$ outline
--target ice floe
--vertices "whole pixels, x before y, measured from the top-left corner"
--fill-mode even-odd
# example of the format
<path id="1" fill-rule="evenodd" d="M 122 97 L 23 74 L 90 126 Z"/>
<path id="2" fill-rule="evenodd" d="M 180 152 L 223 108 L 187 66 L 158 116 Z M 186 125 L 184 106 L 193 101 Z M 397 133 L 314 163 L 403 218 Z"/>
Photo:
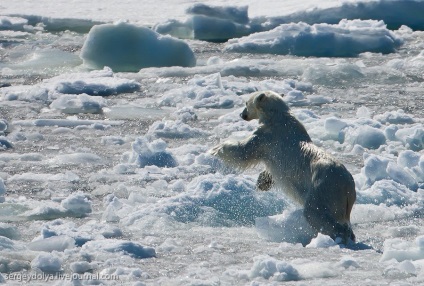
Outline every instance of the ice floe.
<path id="1" fill-rule="evenodd" d="M 114 24 L 107 24 L 94 26 L 90 31 L 81 52 L 81 57 L 86 65 L 93 68 L 100 69 L 106 66 L 110 67 L 113 71 L 138 71 L 142 68 L 149 67 L 178 66 L 190 67 L 196 65 L 196 59 L 192 50 L 185 42 L 168 36 L 162 36 L 146 27 L 139 27 L 127 23 L 122 22 Z"/>
<path id="2" fill-rule="evenodd" d="M 244 38 L 230 40 L 226 46 L 224 51 L 231 52 L 254 53 L 264 53 L 284 55 L 310 56 L 325 57 L 353 57 L 365 52 L 384 53 L 393 53 L 402 44 L 402 40 L 393 33 L 387 29 L 382 21 L 370 21 L 351 20 L 353 21 L 342 20 L 339 24 L 335 25 L 325 24 L 318 24 L 310 25 L 300 22 L 301 23 L 284 24 L 270 31 L 253 34 Z"/>

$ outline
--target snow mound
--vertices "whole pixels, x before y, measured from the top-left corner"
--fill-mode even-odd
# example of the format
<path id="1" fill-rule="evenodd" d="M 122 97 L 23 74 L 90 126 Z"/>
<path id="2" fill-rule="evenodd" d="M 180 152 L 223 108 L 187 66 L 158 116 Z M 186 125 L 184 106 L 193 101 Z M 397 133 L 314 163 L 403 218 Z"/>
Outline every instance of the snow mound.
<path id="1" fill-rule="evenodd" d="M 86 94 L 80 94 L 78 95 L 63 95 L 58 98 L 51 103 L 50 108 L 55 109 L 67 114 L 91 113 L 95 114 L 96 113 L 102 113 L 102 108 L 106 106 L 106 100 L 101 97 L 92 97 Z"/>
<path id="2" fill-rule="evenodd" d="M 231 52 L 258 53 L 264 53 L 286 55 L 329 57 L 348 57 L 357 56 L 361 53 L 368 52 L 381 53 L 385 54 L 395 52 L 398 47 L 402 44 L 402 40 L 393 33 L 387 29 L 383 21 L 341 20 L 337 25 L 323 24 L 314 24 L 312 26 L 302 22 L 298 23 L 284 24 L 270 31 L 257 33 L 243 38 L 230 40 L 226 46 L 224 51 Z"/>
<path id="3" fill-rule="evenodd" d="M 166 142 L 161 139 L 158 139 L 151 142 L 150 143 L 146 137 L 138 137 L 132 144 L 132 152 L 124 154 L 122 160 L 125 163 L 135 164 L 137 167 L 142 168 L 153 165 L 160 167 L 165 167 L 169 168 L 176 167 L 178 164 L 176 160 L 172 154 L 166 150 L 167 146 Z"/>
<path id="4" fill-rule="evenodd" d="M 103 96 L 107 96 L 115 94 L 127 93 L 131 93 L 139 90 L 141 86 L 137 81 L 116 77 L 110 67 L 101 67 L 103 70 L 95 70 L 90 72 L 72 73 L 68 73 L 57 76 L 44 81 L 44 83 L 51 90 L 66 94 L 83 94 Z"/>
<path id="5" fill-rule="evenodd" d="M 424 236 L 418 236 L 414 242 L 406 241 L 399 238 L 391 239 L 387 239 L 384 243 L 384 247 L 383 254 L 380 261 L 388 261 L 394 259 L 400 262 L 407 260 L 413 260 L 411 261 L 420 260 L 424 260 Z"/>
<path id="6" fill-rule="evenodd" d="M 85 42 L 80 55 L 83 60 L 85 65 L 97 69 L 101 69 L 105 66 L 109 66 L 112 70 L 122 72 L 138 72 L 141 68 L 152 67 L 179 66 L 188 67 L 195 66 L 196 60 L 193 52 L 185 42 L 168 36 L 162 36 L 147 28 L 121 22 L 114 24 L 107 24 L 94 26 L 90 31 Z"/>
<path id="7" fill-rule="evenodd" d="M 114 253 L 119 253 L 130 256 L 137 259 L 140 259 L 156 257 L 156 253 L 154 249 L 150 247 L 143 246 L 138 243 L 124 240 L 109 239 L 107 240 L 97 240 L 88 242 L 82 246 L 81 250 L 95 255 L 99 252 Z"/>

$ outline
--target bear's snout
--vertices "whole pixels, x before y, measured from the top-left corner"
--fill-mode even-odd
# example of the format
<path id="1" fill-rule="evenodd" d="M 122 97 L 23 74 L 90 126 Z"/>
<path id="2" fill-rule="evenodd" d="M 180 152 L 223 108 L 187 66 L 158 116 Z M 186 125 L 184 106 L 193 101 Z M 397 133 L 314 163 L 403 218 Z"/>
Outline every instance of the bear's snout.
<path id="1" fill-rule="evenodd" d="M 245 108 L 242 112 L 241 114 L 240 112 L 240 116 L 243 120 L 247 120 L 248 116 L 247 115 L 247 111 Z"/>

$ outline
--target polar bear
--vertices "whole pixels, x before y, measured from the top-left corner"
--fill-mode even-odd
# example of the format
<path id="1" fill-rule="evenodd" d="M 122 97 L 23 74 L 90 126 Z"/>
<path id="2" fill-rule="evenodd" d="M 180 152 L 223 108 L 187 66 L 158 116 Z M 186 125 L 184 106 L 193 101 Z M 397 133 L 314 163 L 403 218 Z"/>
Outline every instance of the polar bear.
<path id="1" fill-rule="evenodd" d="M 242 119 L 249 121 L 257 118 L 260 124 L 253 134 L 240 141 L 228 141 L 218 145 L 210 150 L 211 154 L 217 156 L 226 163 L 242 170 L 263 163 L 267 169 L 258 176 L 257 187 L 262 190 L 268 190 L 273 185 L 287 194 L 289 198 L 303 206 L 303 213 L 306 219 L 315 231 L 328 235 L 334 239 L 341 238 L 343 243 L 347 243 L 350 238 L 353 242 L 355 238 L 350 223 L 350 214 L 356 198 L 355 184 L 352 176 L 345 166 L 337 161 L 321 149 L 314 145 L 304 126 L 290 113 L 290 109 L 279 94 L 271 91 L 254 92 L 246 103 L 246 107 L 240 115 Z"/>

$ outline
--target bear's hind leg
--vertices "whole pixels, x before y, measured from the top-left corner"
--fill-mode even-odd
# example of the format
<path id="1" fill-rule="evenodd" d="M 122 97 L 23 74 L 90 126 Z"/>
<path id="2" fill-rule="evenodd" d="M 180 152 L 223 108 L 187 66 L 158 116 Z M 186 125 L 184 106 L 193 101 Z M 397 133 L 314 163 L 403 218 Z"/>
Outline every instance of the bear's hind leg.
<path id="1" fill-rule="evenodd" d="M 342 239 L 342 244 L 347 244 L 350 238 L 354 241 L 355 237 L 349 224 L 347 223 L 342 224 L 336 221 L 333 214 L 330 212 L 329 208 L 325 206 L 325 204 L 317 198 L 309 195 L 304 208 L 304 215 L 309 224 L 313 227 L 316 231 L 329 236 L 334 240 L 338 237 Z"/>

